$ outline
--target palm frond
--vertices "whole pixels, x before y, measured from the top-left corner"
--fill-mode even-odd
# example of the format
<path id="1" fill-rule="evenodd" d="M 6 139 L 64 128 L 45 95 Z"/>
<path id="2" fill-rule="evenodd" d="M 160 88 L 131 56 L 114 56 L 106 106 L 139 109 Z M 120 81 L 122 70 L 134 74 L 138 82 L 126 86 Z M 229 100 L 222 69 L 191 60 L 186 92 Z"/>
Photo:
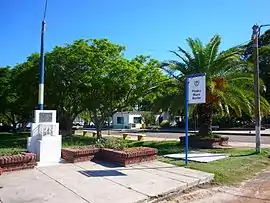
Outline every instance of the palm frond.
<path id="1" fill-rule="evenodd" d="M 246 61 L 242 60 L 243 49 L 240 45 L 221 52 L 219 50 L 221 42 L 221 37 L 218 35 L 214 35 L 209 42 L 205 45 L 198 39 L 194 39 L 188 38 L 187 41 L 190 51 L 187 51 L 178 46 L 178 51 L 170 51 L 179 58 L 179 61 L 171 60 L 173 61 L 166 61 L 163 67 L 166 67 L 166 71 L 174 76 L 175 80 L 182 84 L 182 88 L 177 95 L 170 95 L 170 104 L 170 108 L 176 109 L 179 107 L 184 108 L 182 102 L 180 105 L 180 95 L 184 96 L 183 87 L 185 75 L 186 75 L 198 72 L 202 72 L 206 73 L 207 80 L 206 82 L 208 95 L 213 98 L 207 100 L 214 108 L 224 115 L 230 115 L 230 111 L 234 111 L 237 115 L 241 116 L 243 112 L 248 115 L 254 115 L 254 93 L 253 89 L 254 85 L 254 80 L 251 65 Z M 263 113 L 269 113 L 270 106 L 268 101 L 262 97 L 261 100 L 261 108 Z M 263 83 L 260 79 L 260 87 L 263 88 Z M 195 109 L 197 105 L 190 105 L 194 107 Z"/>

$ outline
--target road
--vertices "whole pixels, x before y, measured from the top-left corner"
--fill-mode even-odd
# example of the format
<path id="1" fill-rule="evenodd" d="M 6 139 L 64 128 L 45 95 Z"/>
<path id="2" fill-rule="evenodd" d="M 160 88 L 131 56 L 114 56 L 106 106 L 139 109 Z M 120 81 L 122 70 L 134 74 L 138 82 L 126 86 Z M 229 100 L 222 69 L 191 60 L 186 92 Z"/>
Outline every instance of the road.
<path id="1" fill-rule="evenodd" d="M 236 142 L 251 143 L 255 143 L 255 136 L 253 135 L 245 136 L 247 135 L 220 135 L 222 136 L 229 137 L 229 141 L 232 142 Z M 185 134 L 183 133 L 177 133 L 173 132 L 169 133 L 159 132 L 145 132 L 145 133 L 148 137 L 165 138 L 172 138 L 177 139 L 181 136 L 185 136 Z M 261 136 L 261 144 L 270 144 L 270 136 Z M 111 134 L 121 134 L 121 131 L 111 131 Z M 106 132 L 108 131 L 103 131 Z"/>
<path id="2" fill-rule="evenodd" d="M 254 143 L 255 141 L 255 136 L 250 135 L 252 136 L 236 135 L 220 135 L 223 136 L 229 137 L 229 140 L 232 142 L 237 142 Z M 168 138 L 179 138 L 181 136 L 185 136 L 185 134 L 183 133 L 144 133 L 148 135 L 147 136 L 151 137 Z M 270 144 L 270 136 L 261 136 L 261 143 L 264 144 Z"/>

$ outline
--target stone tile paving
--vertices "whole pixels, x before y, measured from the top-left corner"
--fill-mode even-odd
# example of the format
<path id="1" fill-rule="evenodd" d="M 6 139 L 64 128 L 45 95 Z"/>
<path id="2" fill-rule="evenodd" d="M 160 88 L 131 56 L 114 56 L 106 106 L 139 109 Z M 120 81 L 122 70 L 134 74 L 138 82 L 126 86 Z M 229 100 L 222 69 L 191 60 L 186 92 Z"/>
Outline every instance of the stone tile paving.
<path id="1" fill-rule="evenodd" d="M 84 203 L 88 202 L 101 203 L 106 202 L 128 203 L 144 201 L 175 191 L 180 191 L 196 185 L 211 181 L 213 178 L 213 174 L 192 170 L 156 161 L 149 163 L 127 167 L 120 167 L 110 164 L 87 162 L 83 162 L 75 164 L 61 164 L 56 166 L 44 167 L 40 167 L 30 170 L 8 173 L 0 176 L 0 184 L 3 188 L 0 191 L 0 202 L 5 203 L 24 203 L 28 202 L 35 203 L 41 203 L 45 202 L 56 203 Z"/>

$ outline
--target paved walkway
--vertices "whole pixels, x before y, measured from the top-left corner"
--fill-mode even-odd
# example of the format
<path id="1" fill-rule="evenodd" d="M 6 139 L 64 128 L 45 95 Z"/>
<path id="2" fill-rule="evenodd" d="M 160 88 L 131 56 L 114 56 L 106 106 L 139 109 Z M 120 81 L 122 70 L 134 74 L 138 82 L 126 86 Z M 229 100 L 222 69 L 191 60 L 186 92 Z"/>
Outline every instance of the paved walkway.
<path id="1" fill-rule="evenodd" d="M 61 164 L 56 166 L 44 167 L 39 167 L 35 169 L 15 172 L 3 174 L 0 178 L 0 203 L 41 203 L 45 202 L 54 203 L 122 203 L 142 202 L 174 191 L 181 191 L 190 187 L 213 180 L 213 175 L 208 173 L 193 170 L 175 166 L 157 161 L 154 162 L 128 167 L 118 167 L 111 165 L 107 165 L 90 162 L 85 162 L 74 164 Z"/>

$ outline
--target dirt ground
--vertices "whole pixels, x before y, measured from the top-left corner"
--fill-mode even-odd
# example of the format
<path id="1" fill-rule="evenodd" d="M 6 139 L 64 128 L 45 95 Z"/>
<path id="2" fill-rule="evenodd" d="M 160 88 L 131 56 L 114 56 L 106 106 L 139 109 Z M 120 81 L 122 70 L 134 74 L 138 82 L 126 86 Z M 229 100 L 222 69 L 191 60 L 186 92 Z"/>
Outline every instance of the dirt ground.
<path id="1" fill-rule="evenodd" d="M 185 194 L 177 195 L 171 197 L 164 200 L 158 202 L 161 203 L 270 203 L 270 167 L 268 169 L 260 173 L 250 180 L 247 181 L 236 187 L 214 187 L 202 188 L 194 190 Z"/>

